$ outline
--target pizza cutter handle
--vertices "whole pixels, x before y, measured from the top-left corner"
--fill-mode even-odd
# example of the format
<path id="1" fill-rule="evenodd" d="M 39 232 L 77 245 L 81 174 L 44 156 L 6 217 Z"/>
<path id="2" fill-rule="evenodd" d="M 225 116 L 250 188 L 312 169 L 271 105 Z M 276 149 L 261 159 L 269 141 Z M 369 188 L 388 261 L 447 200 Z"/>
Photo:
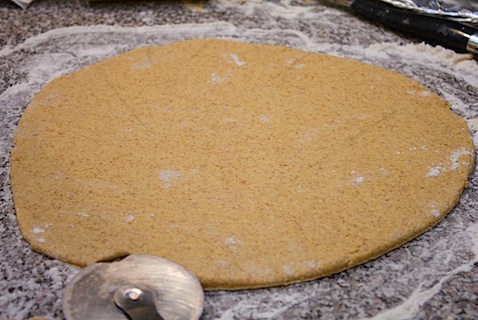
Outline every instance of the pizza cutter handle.
<path id="1" fill-rule="evenodd" d="M 162 316 L 158 312 L 156 308 L 154 296 L 149 290 L 142 290 L 136 287 L 126 286 L 116 290 L 114 297 L 115 304 L 128 315 L 131 320 L 164 320 Z"/>
<path id="2" fill-rule="evenodd" d="M 375 20 L 390 28 L 418 37 L 427 42 L 434 45 L 439 45 L 463 53 L 467 53 L 478 54 L 478 29 L 472 26 L 441 17 L 421 14 L 414 11 L 401 9 L 383 1 L 371 0 L 354 0 L 351 6 L 356 13 L 366 18 Z"/>

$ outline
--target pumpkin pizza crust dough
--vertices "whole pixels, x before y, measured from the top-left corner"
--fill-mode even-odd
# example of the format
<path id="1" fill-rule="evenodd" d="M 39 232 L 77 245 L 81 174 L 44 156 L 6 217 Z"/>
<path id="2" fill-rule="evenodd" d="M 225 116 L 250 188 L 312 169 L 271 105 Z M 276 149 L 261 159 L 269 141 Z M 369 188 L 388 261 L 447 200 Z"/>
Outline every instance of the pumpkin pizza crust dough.
<path id="1" fill-rule="evenodd" d="M 474 150 L 466 122 L 450 110 L 446 102 L 417 82 L 392 71 L 342 58 L 279 47 L 202 39 L 134 50 L 49 82 L 36 96 L 24 112 L 15 135 L 11 161 L 11 180 L 17 216 L 23 235 L 34 249 L 54 258 L 80 266 L 135 253 L 158 255 L 181 264 L 195 273 L 206 289 L 233 289 L 273 286 L 312 279 L 331 274 L 370 260 L 410 240 L 433 226 L 456 205 L 473 166 Z"/>

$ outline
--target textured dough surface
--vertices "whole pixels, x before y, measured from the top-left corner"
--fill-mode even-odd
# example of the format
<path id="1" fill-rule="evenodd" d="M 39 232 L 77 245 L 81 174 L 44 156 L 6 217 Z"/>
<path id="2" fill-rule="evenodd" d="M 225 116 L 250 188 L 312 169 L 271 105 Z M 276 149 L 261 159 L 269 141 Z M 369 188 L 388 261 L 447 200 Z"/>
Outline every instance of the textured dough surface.
<path id="1" fill-rule="evenodd" d="M 52 81 L 39 92 L 24 112 L 15 135 L 11 161 L 11 180 L 17 216 L 23 235 L 34 249 L 52 257 L 81 266 L 133 253 L 154 254 L 174 261 L 195 272 L 206 289 L 224 288 L 231 289 L 269 286 L 312 279 L 331 274 L 370 260 L 421 234 L 442 219 L 458 202 L 473 165 L 473 146 L 465 121 L 450 110 L 446 102 L 417 82 L 392 71 L 341 58 L 277 47 L 203 39 L 137 49 Z"/>

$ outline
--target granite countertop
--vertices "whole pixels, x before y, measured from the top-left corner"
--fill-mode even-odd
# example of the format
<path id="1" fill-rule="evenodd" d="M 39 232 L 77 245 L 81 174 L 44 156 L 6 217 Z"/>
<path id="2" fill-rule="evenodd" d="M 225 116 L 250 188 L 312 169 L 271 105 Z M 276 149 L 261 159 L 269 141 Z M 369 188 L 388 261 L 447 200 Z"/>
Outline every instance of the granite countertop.
<path id="1" fill-rule="evenodd" d="M 314 52 L 322 52 L 354 59 L 394 70 L 417 80 L 450 102 L 452 110 L 466 119 L 476 146 L 478 142 L 478 64 L 470 55 L 457 54 L 439 47 L 433 47 L 353 16 L 350 12 L 312 0 L 236 1 L 221 0 L 186 2 L 102 2 L 37 0 L 26 10 L 21 10 L 10 1 L 2 0 L 0 6 L 0 203 L 0 319 L 27 319 L 41 316 L 50 319 L 63 319 L 61 302 L 66 284 L 78 273 L 78 269 L 34 252 L 22 238 L 17 224 L 10 186 L 9 157 L 13 135 L 22 112 L 36 92 L 51 79 L 136 47 L 201 37 L 212 37 L 258 43 L 279 44 Z M 474 169 L 469 185 L 457 207 L 438 225 L 415 240 L 373 261 L 336 275 L 305 283 L 269 289 L 206 293 L 203 319 L 302 319 L 478 319 L 478 191 L 478 175 Z"/>

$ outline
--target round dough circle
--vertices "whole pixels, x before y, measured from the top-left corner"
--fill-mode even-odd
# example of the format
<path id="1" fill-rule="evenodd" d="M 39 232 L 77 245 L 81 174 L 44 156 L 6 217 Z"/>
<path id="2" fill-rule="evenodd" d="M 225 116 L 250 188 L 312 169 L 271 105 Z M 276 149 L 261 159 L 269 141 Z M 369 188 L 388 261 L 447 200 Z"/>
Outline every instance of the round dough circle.
<path id="1" fill-rule="evenodd" d="M 17 216 L 23 234 L 35 250 L 70 263 L 81 266 L 134 253 L 157 255 L 179 263 L 195 273 L 207 289 L 232 289 L 270 286 L 312 279 L 340 271 L 379 256 L 429 229 L 456 205 L 472 168 L 474 148 L 465 121 L 448 109 L 447 103 L 415 81 L 392 71 L 342 58 L 278 47 L 202 39 L 134 50 L 52 81 L 39 92 L 25 111 L 15 135 L 11 161 L 11 179 Z"/>

